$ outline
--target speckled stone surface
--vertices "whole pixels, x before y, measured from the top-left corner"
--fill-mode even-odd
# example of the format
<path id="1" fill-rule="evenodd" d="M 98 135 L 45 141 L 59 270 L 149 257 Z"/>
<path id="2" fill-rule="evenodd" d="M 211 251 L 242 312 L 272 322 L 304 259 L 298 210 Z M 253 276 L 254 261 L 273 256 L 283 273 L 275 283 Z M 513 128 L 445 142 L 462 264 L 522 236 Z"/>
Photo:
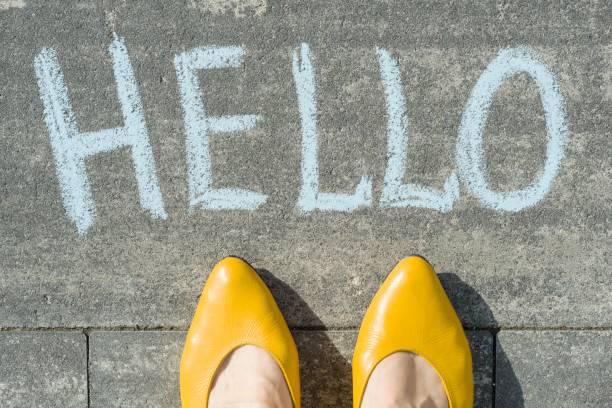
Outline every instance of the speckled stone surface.
<path id="1" fill-rule="evenodd" d="M 524 394 L 525 406 L 557 407 L 554 394 L 569 378 L 605 397 L 604 367 L 598 363 L 560 365 L 559 371 L 537 358 L 576 341 L 601 357 L 601 342 L 612 326 L 611 222 L 612 206 L 612 2 L 588 0 L 549 2 L 510 1 L 292 0 L 0 0 L 0 338 L 12 338 L 25 328 L 32 339 L 17 347 L 25 361 L 23 375 L 0 366 L 0 390 L 17 399 L 22 379 L 47 373 L 31 367 L 41 342 L 57 352 L 58 330 L 77 330 L 66 335 L 80 351 L 82 334 L 90 334 L 90 405 L 138 407 L 132 396 L 139 378 L 151 388 L 145 402 L 162 406 L 177 404 L 175 365 L 180 335 L 189 325 L 202 285 L 214 264 L 226 255 L 239 255 L 253 264 L 268 283 L 304 351 L 305 367 L 335 376 L 345 372 L 354 333 L 369 302 L 390 269 L 400 258 L 417 253 L 432 261 L 465 327 L 475 335 L 479 407 Z M 398 61 L 409 136 L 403 181 L 439 190 L 458 167 L 457 142 L 462 116 L 476 82 L 502 48 L 527 46 L 554 75 L 564 102 L 568 132 L 563 156 L 549 190 L 538 203 L 519 212 L 496 211 L 477 199 L 461 175 L 458 197 L 449 213 L 420 207 L 382 208 L 381 201 L 388 162 L 387 139 L 388 115 L 377 50 L 384 47 Z M 96 207 L 92 226 L 81 235 L 66 211 L 33 61 L 45 47 L 55 49 L 80 133 L 124 126 L 109 50 L 115 34 L 123 38 L 132 64 L 167 219 L 155 221 L 141 205 L 130 148 L 124 148 L 90 156 L 84 164 Z M 245 56 L 239 68 L 198 72 L 205 112 L 211 116 L 255 114 L 262 118 L 251 131 L 209 135 L 213 188 L 245 188 L 268 195 L 267 201 L 255 211 L 189 209 L 185 125 L 174 56 L 195 47 L 241 45 Z M 536 82 L 524 73 L 509 77 L 494 95 L 482 134 L 487 185 L 496 192 L 524 189 L 543 172 L 547 146 L 546 116 Z M 352 193 L 363 175 L 372 179 L 372 203 L 352 212 L 300 212 L 297 204 L 303 182 L 301 118 L 292 70 L 292 56 L 301 43 L 310 44 L 317 94 L 319 188 L 321 192 Z M 305 395 L 320 404 L 346 404 L 348 382 L 329 380 L 305 384 Z M 52 396 L 37 406 L 85 404 L 80 376 L 73 388 L 46 388 L 44 381 L 59 377 L 51 371 L 34 389 Z M 78 350 L 56 364 L 88 366 Z M 568 389 L 567 403 L 585 404 L 578 389 Z M 547 373 L 551 387 L 541 385 L 530 373 Z M 327 349 L 332 359 L 313 362 Z M 16 399 L 7 406 L 23 406 L 25 400 Z"/>
<path id="2" fill-rule="evenodd" d="M 167 408 L 180 406 L 179 391 L 179 364 L 185 333 L 179 332 L 93 332 L 90 336 L 90 407 L 152 407 Z"/>
<path id="3" fill-rule="evenodd" d="M 385 1 L 269 1 L 264 13 L 248 1 L 238 15 L 202 1 L 33 1 L 0 10 L 0 138 L 3 148 L 0 158 L 1 218 L 0 265 L 4 278 L 0 284 L 0 327 L 186 327 L 202 284 L 214 263 L 228 254 L 240 255 L 290 285 L 328 328 L 354 327 L 382 279 L 400 258 L 416 252 L 430 259 L 440 273 L 456 275 L 446 282 L 465 324 L 470 327 L 611 327 L 609 259 L 612 180 L 610 173 L 612 94 L 609 2 L 579 1 L 546 5 L 534 2 L 488 2 L 444 3 Z M 411 133 L 404 181 L 438 189 L 457 166 L 455 152 L 459 125 L 469 94 L 483 71 L 502 47 L 522 44 L 530 46 L 555 75 L 564 98 L 569 133 L 563 161 L 547 195 L 536 205 L 515 214 L 488 209 L 461 184 L 461 194 L 450 213 L 414 207 L 381 208 L 379 204 L 387 161 L 385 97 L 376 54 L 377 47 L 388 49 L 399 61 Z M 34 57 L 46 46 L 56 50 L 79 129 L 88 132 L 123 125 L 108 48 L 114 32 L 124 38 L 139 90 L 167 218 L 155 221 L 141 207 L 129 148 L 92 156 L 86 166 L 96 208 L 94 223 L 85 235 L 79 235 L 63 204 L 34 68 Z M 255 211 L 188 210 L 184 122 L 174 64 L 175 54 L 194 48 L 214 44 L 243 46 L 245 53 L 242 69 L 209 70 L 201 73 L 202 95 L 210 115 L 257 114 L 264 118 L 253 131 L 209 136 L 214 187 L 243 187 L 269 195 L 267 202 Z M 534 82 L 523 74 L 510 77 L 495 95 L 484 133 L 489 185 L 499 192 L 527 187 L 542 169 L 546 145 L 545 117 Z M 362 175 L 373 177 L 373 205 L 348 213 L 337 212 L 301 214 L 295 209 L 301 186 L 301 145 L 300 118 L 290 58 L 302 41 L 310 44 L 318 96 L 320 189 L 325 192 L 351 193 Z M 286 316 L 293 327 L 313 326 L 312 319 L 296 307 Z M 467 284 L 480 298 L 465 294 Z"/>
<path id="4" fill-rule="evenodd" d="M 84 334 L 73 332 L 26 332 L 12 333 L 0 332 L 0 402 L 3 407 L 20 407 L 87 408 L 87 363 L 86 340 Z"/>
<path id="5" fill-rule="evenodd" d="M 609 385 L 612 378 L 612 333 L 608 331 L 587 332 L 586 331 L 503 331 L 498 334 L 497 341 L 496 407 L 518 408 L 525 407 L 557 407 L 561 408 L 580 407 L 599 407 L 608 406 L 612 400 L 612 390 Z"/>

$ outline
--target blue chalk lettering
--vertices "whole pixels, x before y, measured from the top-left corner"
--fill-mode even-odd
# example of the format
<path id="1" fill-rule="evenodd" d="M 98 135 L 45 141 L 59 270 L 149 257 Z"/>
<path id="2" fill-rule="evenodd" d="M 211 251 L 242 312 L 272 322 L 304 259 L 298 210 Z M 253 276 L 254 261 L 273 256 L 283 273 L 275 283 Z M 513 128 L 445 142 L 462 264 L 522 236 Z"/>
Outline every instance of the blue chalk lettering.
<path id="1" fill-rule="evenodd" d="M 525 47 L 502 49 L 494 60 L 489 64 L 478 80 L 471 94 L 461 120 L 457 150 L 457 158 L 460 177 L 467 185 L 470 191 L 487 206 L 494 209 L 515 212 L 535 205 L 547 194 L 558 171 L 559 166 L 564 156 L 564 146 L 568 131 L 565 117 L 564 102 L 553 73 L 535 55 L 533 51 Z M 482 135 L 493 96 L 507 78 L 521 72 L 529 74 L 537 84 L 546 119 L 547 141 L 546 159 L 543 170 L 533 183 L 521 190 L 509 192 L 496 192 L 489 189 L 486 177 L 486 166 L 482 141 Z"/>
<path id="2" fill-rule="evenodd" d="M 459 197 L 459 185 L 458 178 L 454 172 L 449 177 L 444 184 L 442 193 L 428 187 L 414 184 L 406 184 L 402 182 L 406 169 L 406 161 L 409 138 L 409 121 L 406 112 L 406 104 L 404 95 L 402 91 L 399 65 L 394 57 L 387 50 L 379 48 L 378 53 L 381 76 L 385 92 L 388 118 L 387 133 L 387 156 L 388 162 L 384 179 L 384 184 L 380 202 L 382 208 L 411 206 L 434 209 L 444 212 L 451 212 L 454 201 Z"/>
<path id="3" fill-rule="evenodd" d="M 105 129 L 94 132 L 79 132 L 57 56 L 53 49 L 45 48 L 37 55 L 34 62 L 40 94 L 44 110 L 44 117 L 49 133 L 64 206 L 68 215 L 75 223 L 79 233 L 84 234 L 92 224 L 95 217 L 95 208 L 86 171 L 85 160 L 90 156 L 124 147 L 130 147 L 137 181 L 141 206 L 149 211 L 154 218 L 167 218 L 161 193 L 155 171 L 155 167 L 138 88 L 124 40 L 115 35 L 109 49 L 112 60 L 118 95 L 124 122 L 124 127 Z"/>
<path id="4" fill-rule="evenodd" d="M 326 193 L 319 191 L 317 109 L 316 92 L 314 74 L 314 69 L 311 62 L 309 45 L 303 42 L 299 51 L 294 51 L 292 61 L 293 75 L 298 97 L 298 105 L 301 119 L 302 141 L 302 161 L 301 165 L 302 183 L 297 205 L 298 212 L 307 213 L 315 210 L 330 211 L 351 212 L 362 206 L 370 206 L 372 201 L 372 181 L 370 177 L 363 176 L 357 186 L 354 194 Z"/>
<path id="5" fill-rule="evenodd" d="M 188 189 L 189 205 L 192 209 L 198 206 L 205 209 L 218 210 L 230 209 L 243 210 L 254 210 L 267 201 L 267 196 L 250 190 L 239 188 L 224 188 L 212 189 L 212 166 L 209 143 L 209 133 L 226 133 L 252 130 L 260 118 L 256 115 L 244 115 L 215 117 L 207 116 L 201 96 L 197 70 L 239 67 L 243 60 L 244 52 L 243 47 L 218 47 L 214 46 L 196 48 L 189 51 L 176 55 L 175 62 L 180 94 L 184 115 L 186 134 L 186 150 L 188 170 Z"/>

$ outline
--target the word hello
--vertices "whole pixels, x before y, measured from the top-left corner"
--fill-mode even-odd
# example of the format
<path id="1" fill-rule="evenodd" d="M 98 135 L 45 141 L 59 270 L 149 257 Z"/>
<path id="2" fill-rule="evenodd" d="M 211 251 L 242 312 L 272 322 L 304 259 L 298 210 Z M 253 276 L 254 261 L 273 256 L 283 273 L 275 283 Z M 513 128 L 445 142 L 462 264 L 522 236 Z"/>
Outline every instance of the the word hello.
<path id="1" fill-rule="evenodd" d="M 551 71 L 526 47 L 502 49 L 484 71 L 472 91 L 462 116 L 456 149 L 457 171 L 450 175 L 440 191 L 421 185 L 403 183 L 409 138 L 409 125 L 397 60 L 385 49 L 377 48 L 381 79 L 384 86 L 388 119 L 387 136 L 388 161 L 379 205 L 383 208 L 415 206 L 449 212 L 459 195 L 459 179 L 485 206 L 498 210 L 515 212 L 534 205 L 548 193 L 564 154 L 564 144 L 567 134 L 563 99 Z M 141 205 L 155 218 L 166 219 L 167 215 L 155 170 L 155 166 L 138 87 L 124 40 L 116 35 L 109 49 L 112 60 L 124 126 L 92 132 L 79 132 L 55 50 L 44 48 L 35 59 L 35 68 L 44 109 L 44 119 L 48 128 L 65 209 L 80 233 L 86 232 L 95 219 L 95 208 L 86 172 L 85 161 L 90 156 L 124 147 L 131 149 Z M 254 128 L 260 118 L 256 115 L 208 117 L 202 98 L 197 74 L 197 70 L 240 67 L 244 56 L 244 48 L 237 46 L 198 47 L 175 56 L 175 65 L 185 120 L 188 197 L 190 208 L 217 210 L 255 210 L 268 200 L 265 194 L 241 188 L 213 189 L 209 133 L 248 131 Z M 487 183 L 483 147 L 483 130 L 493 96 L 506 79 L 520 72 L 529 74 L 537 83 L 546 118 L 547 148 L 543 170 L 530 185 L 520 191 L 502 192 L 491 191 Z M 292 68 L 301 120 L 302 144 L 301 176 L 302 180 L 297 209 L 303 215 L 317 210 L 350 212 L 358 208 L 372 205 L 372 178 L 362 176 L 353 194 L 319 192 L 317 105 L 315 78 L 309 45 L 304 43 L 292 55 Z"/>

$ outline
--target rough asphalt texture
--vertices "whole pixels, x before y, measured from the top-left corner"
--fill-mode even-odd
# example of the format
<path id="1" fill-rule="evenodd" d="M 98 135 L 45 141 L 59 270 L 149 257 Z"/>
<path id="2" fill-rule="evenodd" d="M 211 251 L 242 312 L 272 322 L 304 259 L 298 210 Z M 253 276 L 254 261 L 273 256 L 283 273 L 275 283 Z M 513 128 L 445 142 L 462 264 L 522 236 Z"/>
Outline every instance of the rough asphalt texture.
<path id="1" fill-rule="evenodd" d="M 305 408 L 350 406 L 350 358 L 359 321 L 373 294 L 398 259 L 416 252 L 433 262 L 468 332 L 474 351 L 477 407 L 598 407 L 612 405 L 612 279 L 611 266 L 612 162 L 612 3 L 607 1 L 509 2 L 481 1 L 233 0 L 135 1 L 105 0 L 0 0 L 0 391 L 2 407 L 178 407 L 178 362 L 184 337 L 201 288 L 214 263 L 228 254 L 242 255 L 260 270 L 279 302 L 301 348 Z M 520 45 L 532 47 L 555 74 L 565 100 L 569 130 L 566 154 L 549 194 L 538 205 L 518 213 L 501 213 L 486 208 L 464 188 L 451 213 L 416 208 L 382 209 L 378 205 L 386 163 L 386 112 L 375 47 L 386 47 L 399 60 L 410 122 L 411 137 L 405 181 L 439 188 L 455 167 L 455 144 L 461 115 L 475 81 L 501 48 Z M 127 149 L 95 156 L 86 162 L 98 215 L 87 235 L 79 235 L 64 211 L 33 64 L 43 46 L 56 49 L 81 132 L 123 126 L 108 49 L 114 32 L 124 37 L 138 82 L 168 219 L 153 220 L 140 208 L 130 153 Z M 242 45 L 246 51 L 243 68 L 201 72 L 203 99 L 211 115 L 260 114 L 264 119 L 253 132 L 211 136 L 215 187 L 238 186 L 269 194 L 268 202 L 254 212 L 187 210 L 184 122 L 173 60 L 177 53 L 205 45 Z M 496 94 L 484 133 L 489 179 L 493 189 L 507 191 L 527 185 L 541 169 L 545 150 L 545 120 L 535 83 L 524 74 L 510 78 Z M 295 208 L 300 186 L 301 136 L 296 94 L 291 71 L 291 53 L 303 41 L 311 45 L 318 89 L 321 190 L 350 193 L 363 174 L 374 177 L 374 205 L 351 213 L 298 214 Z"/>

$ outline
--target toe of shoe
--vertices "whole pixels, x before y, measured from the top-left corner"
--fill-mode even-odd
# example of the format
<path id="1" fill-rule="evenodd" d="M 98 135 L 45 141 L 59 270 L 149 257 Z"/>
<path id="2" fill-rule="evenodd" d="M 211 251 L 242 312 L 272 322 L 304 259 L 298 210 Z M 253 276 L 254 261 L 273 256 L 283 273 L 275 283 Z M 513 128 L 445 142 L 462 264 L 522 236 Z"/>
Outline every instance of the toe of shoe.
<path id="1" fill-rule="evenodd" d="M 397 263 L 375 296 L 364 318 L 359 335 L 353 360 L 356 400 L 357 405 L 370 372 L 381 359 L 393 352 L 400 351 L 410 351 L 420 355 L 432 364 L 442 378 L 454 408 L 467 406 L 464 401 L 470 401 L 471 389 L 471 354 L 461 324 L 432 266 L 421 256 L 410 256 Z M 447 361 L 452 356 L 452 362 Z"/>

